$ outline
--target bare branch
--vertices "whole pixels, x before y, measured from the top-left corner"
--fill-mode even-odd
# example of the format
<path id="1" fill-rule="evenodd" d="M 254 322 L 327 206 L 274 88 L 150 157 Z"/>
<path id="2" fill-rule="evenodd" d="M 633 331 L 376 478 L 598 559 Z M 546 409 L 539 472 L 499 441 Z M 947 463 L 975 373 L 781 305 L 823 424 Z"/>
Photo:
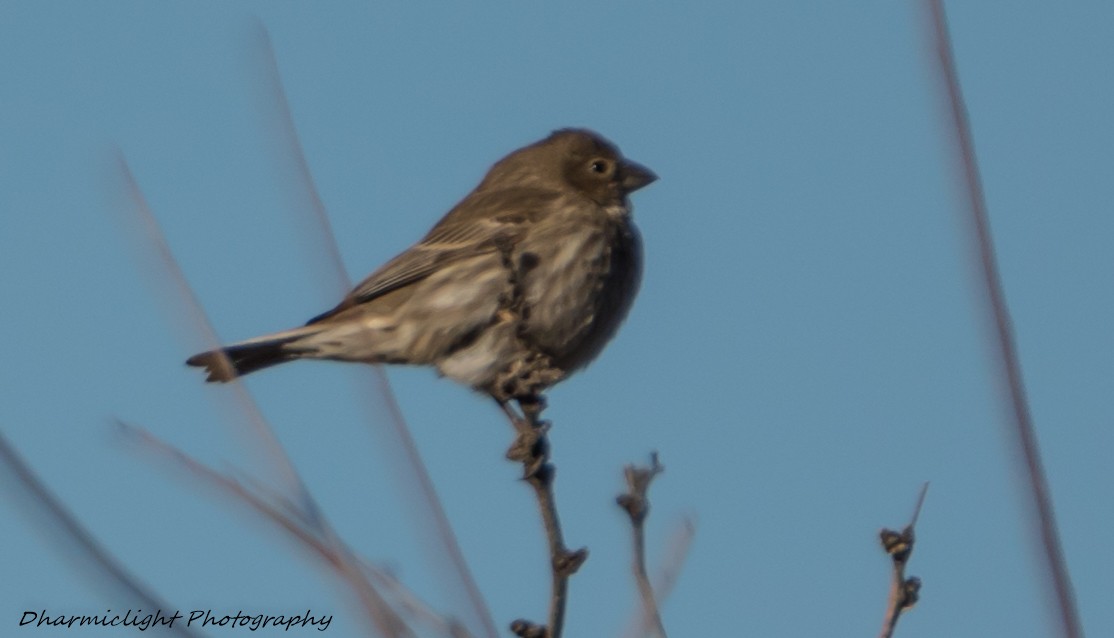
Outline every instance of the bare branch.
<path id="1" fill-rule="evenodd" d="M 328 285 L 325 289 L 331 302 L 347 293 L 351 286 L 347 272 L 336 244 L 330 220 L 309 166 L 294 120 L 282 79 L 270 34 L 262 22 L 255 20 L 253 27 L 253 36 L 263 59 L 263 88 L 267 91 L 266 104 L 275 108 L 271 114 L 278 119 L 277 132 L 285 147 L 279 155 L 293 160 L 296 165 L 290 180 L 301 197 L 296 197 L 304 204 L 296 209 L 301 213 L 296 220 L 303 237 L 303 244 L 324 249 L 315 251 L 314 260 L 325 258 L 328 263 Z M 307 220 L 305 212 L 310 213 Z"/>
<path id="2" fill-rule="evenodd" d="M 347 547 L 331 529 L 251 395 L 242 384 L 233 384 L 234 405 L 240 413 L 234 421 L 250 423 L 252 433 L 269 461 L 268 466 L 278 471 L 283 493 L 275 494 L 255 480 L 248 479 L 259 490 L 270 495 L 271 500 L 281 505 L 281 510 L 261 499 L 238 482 L 211 470 L 145 432 L 125 427 L 134 439 L 175 459 L 189 470 L 245 501 L 320 555 L 349 584 L 380 631 L 389 636 L 407 636 L 413 634 L 366 581 Z M 119 154 L 119 166 L 137 215 L 136 221 L 143 232 L 146 246 L 153 248 L 158 258 L 152 260 L 157 264 L 165 281 L 172 282 L 172 302 L 179 307 L 177 315 L 190 317 L 192 331 L 203 335 L 209 347 L 220 344 L 214 330 L 167 244 L 156 219 L 150 209 L 124 157 Z"/>
<path id="3" fill-rule="evenodd" d="M 121 599 L 134 601 L 136 609 L 173 609 L 172 605 L 162 601 L 144 584 L 125 569 L 118 559 L 109 553 L 41 481 L 0 432 L 0 486 L 4 486 L 14 497 L 12 501 L 25 507 L 30 521 L 36 524 L 45 535 L 67 551 L 62 554 L 77 561 L 83 574 L 90 575 L 98 593 L 102 595 L 106 586 L 114 590 Z M 198 636 L 183 625 L 167 628 L 181 636 Z"/>
<path id="4" fill-rule="evenodd" d="M 647 573 L 645 562 L 645 544 L 644 523 L 649 511 L 650 505 L 647 494 L 651 481 L 665 469 L 659 464 L 657 452 L 655 452 L 651 454 L 650 465 L 646 467 L 627 465 L 624 472 L 628 487 L 628 492 L 616 498 L 618 505 L 626 511 L 631 522 L 633 555 L 632 568 L 642 602 L 643 611 L 640 626 L 645 630 L 653 630 L 653 635 L 666 638 L 666 633 L 661 619 L 657 601 Z"/>
<path id="5" fill-rule="evenodd" d="M 520 402 L 525 416 L 518 416 L 506 403 L 500 403 L 518 434 L 507 454 L 507 459 L 523 463 L 524 478 L 534 490 L 548 541 L 551 566 L 551 593 L 547 625 L 543 626 L 521 619 L 514 621 L 511 626 L 511 631 L 521 638 L 559 638 L 562 634 L 567 598 L 568 578 L 576 572 L 588 557 L 588 550 L 584 548 L 570 551 L 564 543 L 553 492 L 553 482 L 556 470 L 549 460 L 549 445 L 547 434 L 550 424 L 538 418 L 544 406 L 544 398 L 538 397 L 532 402 Z"/>
<path id="6" fill-rule="evenodd" d="M 219 348 L 219 340 L 214 329 L 171 251 L 159 226 L 123 154 L 118 152 L 118 167 L 134 209 L 135 216 L 130 222 L 142 232 L 143 244 L 136 247 L 145 250 L 144 260 L 150 263 L 172 291 L 166 300 L 173 305 L 173 316 L 187 318 L 190 330 L 202 336 L 206 348 Z M 225 406 L 239 413 L 231 421 L 238 424 L 247 424 L 255 444 L 252 449 L 262 452 L 269 468 L 275 471 L 290 498 L 296 499 L 303 511 L 302 516 L 309 522 L 319 517 L 319 510 L 273 431 L 244 385 L 238 383 L 229 385 L 235 399 Z"/>
<path id="7" fill-rule="evenodd" d="M 665 555 L 661 562 L 661 566 L 652 581 L 655 598 L 659 606 L 669 597 L 677 580 L 681 569 L 685 562 L 695 534 L 695 525 L 692 519 L 685 518 L 671 535 Z M 644 635 L 646 630 L 645 613 L 641 608 L 627 624 L 625 629 L 621 635 L 625 638 L 638 638 Z"/>
<path id="8" fill-rule="evenodd" d="M 695 535 L 695 522 L 686 517 L 672 536 L 664 559 L 658 573 L 653 580 L 654 587 L 659 604 L 668 598 L 679 576 L 681 569 L 686 561 L 688 553 Z"/>
<path id="9" fill-rule="evenodd" d="M 123 432 L 145 450 L 170 459 L 194 476 L 202 479 L 229 495 L 246 503 L 324 561 L 356 594 L 373 625 L 383 634 L 392 637 L 404 637 L 414 635 L 404 622 L 363 575 L 364 568 L 344 543 L 323 521 L 320 527 L 307 526 L 304 518 L 290 518 L 288 508 L 277 507 L 244 486 L 240 481 L 212 469 L 141 428 L 118 422 Z"/>
<path id="10" fill-rule="evenodd" d="M 469 615 L 468 624 L 492 638 L 498 634 L 490 612 L 468 567 L 453 531 L 381 366 L 370 366 L 365 372 L 371 375 L 371 394 L 362 386 L 359 391 L 361 403 L 368 415 L 384 412 L 390 427 L 377 429 L 389 451 L 386 456 L 396 461 L 398 488 L 414 495 L 409 499 L 415 527 L 434 530 L 433 541 L 425 544 L 424 549 L 432 565 L 447 572 L 439 581 L 454 599 L 462 600 Z M 306 239 L 304 244 L 322 249 L 330 267 L 328 275 L 339 298 L 352 287 L 341 258 L 328 215 L 315 183 L 299 137 L 269 33 L 261 21 L 255 24 L 256 38 L 263 53 L 265 70 L 264 79 L 269 97 L 268 104 L 276 108 L 279 134 L 286 147 L 285 155 L 296 162 L 292 183 L 301 187 L 301 196 L 308 200 L 308 206 L 300 206 L 297 222 Z"/>
<path id="11" fill-rule="evenodd" d="M 921 582 L 918 577 L 905 577 L 905 567 L 912 553 L 915 540 L 914 528 L 924 502 L 928 487 L 927 481 L 922 487 L 910 522 L 900 533 L 889 529 L 881 529 L 880 537 L 884 550 L 891 556 L 893 565 L 891 584 L 886 613 L 879 638 L 891 638 L 901 615 L 904 611 L 913 607 L 918 599 Z"/>
<path id="12" fill-rule="evenodd" d="M 1028 479 L 1034 523 L 1038 529 L 1047 579 L 1051 581 L 1057 599 L 1062 635 L 1073 638 L 1083 635 L 1069 574 L 1061 546 L 1048 484 L 1044 471 L 1032 418 L 1026 395 L 1010 318 L 999 273 L 989 226 L 988 214 L 966 109 L 961 91 L 945 15 L 941 0 L 926 0 L 931 17 L 932 36 L 943 86 L 951 115 L 951 129 L 956 165 L 962 168 L 961 179 L 966 192 L 971 231 L 980 266 L 988 320 L 993 324 L 993 348 L 996 353 L 997 372 L 1005 390 L 1002 399 L 1008 404 L 1013 420 L 1012 428 Z"/>

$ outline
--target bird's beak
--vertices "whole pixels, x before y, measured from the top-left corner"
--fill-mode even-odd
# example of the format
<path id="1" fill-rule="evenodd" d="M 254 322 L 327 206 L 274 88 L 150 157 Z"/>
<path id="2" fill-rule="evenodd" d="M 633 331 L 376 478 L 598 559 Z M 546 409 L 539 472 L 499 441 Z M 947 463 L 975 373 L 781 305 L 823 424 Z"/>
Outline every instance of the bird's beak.
<path id="1" fill-rule="evenodd" d="M 658 176 L 648 168 L 635 162 L 627 160 L 623 162 L 623 168 L 622 186 L 627 193 L 635 191 L 657 180 Z"/>

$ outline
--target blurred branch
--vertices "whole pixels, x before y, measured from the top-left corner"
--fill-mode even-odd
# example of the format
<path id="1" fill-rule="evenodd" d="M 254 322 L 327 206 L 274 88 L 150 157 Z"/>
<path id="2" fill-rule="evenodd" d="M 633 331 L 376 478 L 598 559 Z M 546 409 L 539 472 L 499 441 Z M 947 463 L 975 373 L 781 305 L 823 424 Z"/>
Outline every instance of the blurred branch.
<path id="1" fill-rule="evenodd" d="M 643 629 L 640 634 L 646 629 L 652 629 L 653 635 L 666 638 L 666 633 L 661 619 L 657 601 L 647 573 L 645 562 L 645 544 L 644 523 L 650 508 L 647 492 L 652 481 L 657 475 L 664 471 L 664 467 L 659 464 L 657 452 L 651 454 L 650 465 L 646 467 L 627 465 L 624 472 L 628 487 L 628 492 L 619 496 L 616 500 L 619 506 L 627 512 L 631 524 L 633 557 L 632 567 L 641 598 L 643 611 L 640 625 Z"/>
<path id="2" fill-rule="evenodd" d="M 369 394 L 363 384 L 359 389 L 360 401 L 370 414 L 385 408 L 389 427 L 376 430 L 389 450 L 386 455 L 395 462 L 398 489 L 411 492 L 412 524 L 417 528 L 434 530 L 433 541 L 425 543 L 423 554 L 429 556 L 431 566 L 441 570 L 444 576 L 438 581 L 453 599 L 462 601 L 467 624 L 484 635 L 494 638 L 497 633 L 491 614 L 468 567 L 454 533 L 381 366 L 370 366 L 373 392 Z M 297 129 L 269 32 L 258 20 L 254 25 L 255 37 L 263 56 L 263 82 L 268 93 L 268 104 L 277 110 L 278 130 L 286 150 L 281 155 L 292 158 L 296 164 L 293 178 L 287 181 L 302 191 L 295 197 L 307 204 L 297 207 L 300 214 L 296 221 L 304 238 L 303 245 L 321 248 L 313 256 L 327 259 L 329 266 L 328 278 L 333 284 L 327 288 L 336 292 L 335 297 L 343 296 L 351 287 L 327 212 L 312 175 Z M 307 223 L 305 212 L 312 212 Z"/>
<path id="3" fill-rule="evenodd" d="M 249 490 L 240 482 L 211 470 L 149 434 L 134 428 L 124 427 L 135 440 L 178 461 L 186 469 L 244 501 L 320 556 L 351 589 L 361 603 L 372 623 L 382 634 L 393 637 L 406 637 L 414 634 L 365 578 L 363 566 L 331 528 L 245 386 L 233 383 L 234 403 L 242 413 L 237 422 L 247 422 L 268 459 L 268 466 L 278 470 L 284 490 L 277 494 L 251 480 L 257 491 L 268 494 L 266 499 Z M 173 255 L 124 157 L 119 154 L 119 165 L 137 216 L 138 226 L 143 230 L 145 247 L 153 248 L 163 279 L 172 283 L 172 302 L 180 308 L 178 314 L 192 318 L 191 330 L 205 336 L 208 347 L 217 346 L 219 340 Z"/>
<path id="4" fill-rule="evenodd" d="M 659 605 L 667 599 L 671 593 L 679 575 L 681 569 L 685 562 L 695 534 L 695 523 L 690 519 L 685 517 L 671 536 L 667 546 L 667 550 L 658 572 L 652 580 L 653 590 L 655 594 L 655 599 Z M 640 609 L 628 623 L 626 628 L 622 634 L 625 638 L 637 638 L 643 636 L 645 632 L 645 614 Z"/>
<path id="5" fill-rule="evenodd" d="M 1029 493 L 1043 552 L 1046 576 L 1051 582 L 1057 597 L 1062 635 L 1073 638 L 1083 635 L 1067 565 L 1062 551 L 1049 488 L 1025 391 L 1016 345 L 990 233 L 987 208 L 974 148 L 973 138 L 959 82 L 945 13 L 941 0 L 926 0 L 931 16 L 932 37 L 951 116 L 951 129 L 957 165 L 962 167 L 962 182 L 966 193 L 972 231 L 981 269 L 981 277 L 989 314 L 994 326 L 994 346 L 999 377 L 1006 390 L 1006 397 L 1013 419 L 1013 433 L 1016 438 L 1029 481 Z"/>
<path id="6" fill-rule="evenodd" d="M 213 327 L 168 245 L 160 227 L 123 153 L 117 149 L 118 167 L 136 216 L 129 222 L 142 233 L 143 244 L 136 246 L 146 252 L 145 258 L 158 272 L 162 283 L 169 283 L 170 293 L 166 298 L 173 307 L 173 316 L 187 318 L 191 331 L 202 336 L 206 349 L 219 348 L 219 340 Z M 228 387 L 234 398 L 232 405 L 241 413 L 231 421 L 238 424 L 247 423 L 253 439 L 252 449 L 263 452 L 268 468 L 276 471 L 290 498 L 296 498 L 306 520 L 312 522 L 319 516 L 318 506 L 308 491 L 273 431 L 244 385 L 236 382 Z"/>
<path id="7" fill-rule="evenodd" d="M 64 554 L 79 562 L 85 572 L 92 574 L 91 582 L 95 583 L 97 593 L 102 594 L 106 585 L 116 590 L 121 598 L 135 602 L 135 609 L 174 609 L 172 605 L 158 599 L 149 589 L 125 569 L 116 558 L 109 553 L 41 481 L 0 432 L 0 482 L 14 497 L 12 501 L 23 504 L 28 512 L 28 519 L 38 525 L 43 534 L 68 550 Z M 167 628 L 180 636 L 198 636 L 181 624 Z M 8 572 L 5 577 L 14 578 L 13 574 Z"/>
<path id="8" fill-rule="evenodd" d="M 679 576 L 680 571 L 687 559 L 688 553 L 695 535 L 695 522 L 691 519 L 685 518 L 672 536 L 665 556 L 661 563 L 659 571 L 653 581 L 654 588 L 659 604 L 668 598 Z"/>
<path id="9" fill-rule="evenodd" d="M 883 622 L 880 638 L 891 638 L 901 615 L 904 611 L 913 607 L 918 600 L 921 583 L 919 577 L 905 577 L 905 568 L 913 550 L 915 539 L 915 525 L 921 511 L 928 487 L 927 481 L 922 487 L 910 522 L 900 533 L 889 529 L 881 529 L 880 537 L 883 548 L 892 558 L 893 570 L 886 614 Z"/>
<path id="10" fill-rule="evenodd" d="M 535 402 L 519 402 L 523 409 L 523 416 L 519 416 L 505 403 L 500 404 L 510 419 L 516 431 L 516 439 L 507 453 L 507 459 L 523 463 L 523 477 L 535 491 L 549 546 L 551 569 L 551 593 L 547 624 L 543 626 L 521 619 L 514 621 L 511 626 L 511 631 L 521 638 L 559 638 L 562 634 L 567 598 L 568 578 L 575 573 L 589 556 L 586 547 L 571 551 L 565 546 L 553 494 L 553 482 L 556 470 L 549 460 L 549 442 L 547 436 L 550 423 L 539 420 L 540 411 L 544 408 L 544 398 L 538 397 Z"/>
<path id="11" fill-rule="evenodd" d="M 272 495 L 268 498 L 255 493 L 238 480 L 210 468 L 183 452 L 164 442 L 145 430 L 119 421 L 123 433 L 147 451 L 170 459 L 192 475 L 204 480 L 226 494 L 249 505 L 258 513 L 294 538 L 303 547 L 320 557 L 356 594 L 372 624 L 384 635 L 399 638 L 413 636 L 412 631 L 364 575 L 371 567 L 356 557 L 350 549 L 322 519 L 319 525 L 305 519 L 296 508 L 290 508 L 285 500 L 280 498 L 275 505 L 276 496 Z M 379 570 L 372 569 L 379 584 L 393 588 L 398 584 Z M 407 592 L 407 598 L 411 603 L 416 599 Z"/>
<path id="12" fill-rule="evenodd" d="M 262 53 L 264 70 L 262 78 L 267 92 L 267 102 L 277 109 L 278 131 L 286 147 L 280 155 L 294 159 L 296 177 L 291 180 L 299 185 L 308 201 L 308 208 L 312 213 L 310 220 L 305 220 L 303 215 L 299 215 L 299 229 L 303 236 L 307 233 L 312 236 L 305 238 L 304 244 L 324 247 L 327 261 L 331 286 L 326 289 L 330 302 L 345 295 L 351 287 L 347 272 L 337 248 L 330 220 L 309 166 L 294 120 L 269 32 L 258 18 L 253 25 L 253 34 L 258 48 Z M 307 206 L 300 206 L 299 211 L 306 210 Z M 320 258 L 320 254 L 315 254 L 313 258 Z"/>

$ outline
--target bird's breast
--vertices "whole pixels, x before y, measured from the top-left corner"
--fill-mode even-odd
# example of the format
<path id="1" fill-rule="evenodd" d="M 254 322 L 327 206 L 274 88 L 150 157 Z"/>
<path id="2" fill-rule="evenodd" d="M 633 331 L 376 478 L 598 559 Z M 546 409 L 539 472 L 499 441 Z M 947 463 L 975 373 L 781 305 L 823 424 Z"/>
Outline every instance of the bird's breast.
<path id="1" fill-rule="evenodd" d="M 615 333 L 628 312 L 638 288 L 641 276 L 641 244 L 637 232 L 625 214 L 620 216 L 597 215 L 590 219 L 552 219 L 521 242 L 518 259 L 523 290 L 525 338 L 554 359 L 555 364 L 567 371 L 581 367 L 591 361 Z"/>

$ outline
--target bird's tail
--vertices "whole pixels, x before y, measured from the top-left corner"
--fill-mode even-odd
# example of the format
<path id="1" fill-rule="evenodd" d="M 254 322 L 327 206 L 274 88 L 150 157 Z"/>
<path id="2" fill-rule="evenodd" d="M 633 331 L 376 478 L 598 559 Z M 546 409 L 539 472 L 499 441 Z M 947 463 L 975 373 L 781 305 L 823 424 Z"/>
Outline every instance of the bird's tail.
<path id="1" fill-rule="evenodd" d="M 218 349 L 197 354 L 189 358 L 186 362 L 189 366 L 204 367 L 208 373 L 207 382 L 225 382 L 252 372 L 288 361 L 312 355 L 312 348 L 298 348 L 295 343 L 307 336 L 318 333 L 320 328 L 307 326 L 238 343 Z"/>

